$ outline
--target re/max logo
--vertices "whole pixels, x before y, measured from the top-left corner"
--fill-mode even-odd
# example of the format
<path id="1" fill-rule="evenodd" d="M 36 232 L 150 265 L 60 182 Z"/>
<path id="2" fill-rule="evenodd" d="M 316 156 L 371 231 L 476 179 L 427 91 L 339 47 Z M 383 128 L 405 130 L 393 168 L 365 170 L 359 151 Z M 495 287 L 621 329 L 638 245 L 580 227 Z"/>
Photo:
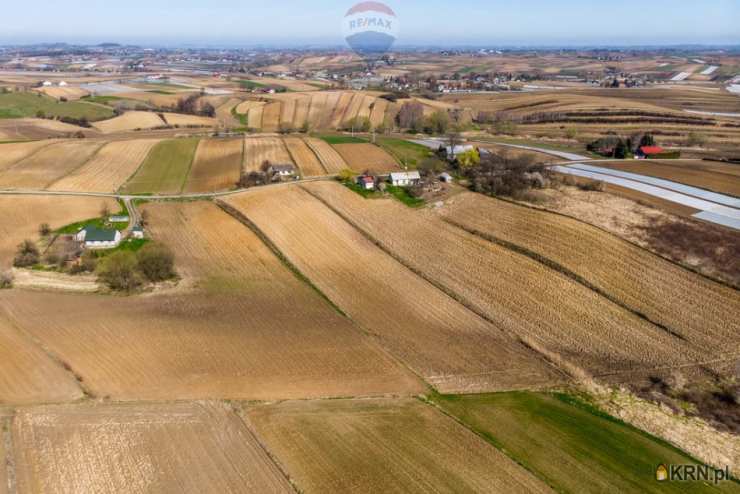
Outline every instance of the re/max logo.
<path id="1" fill-rule="evenodd" d="M 348 27 L 352 30 L 357 29 L 368 27 L 379 27 L 384 28 L 388 30 L 392 30 L 392 22 L 389 20 L 380 18 L 372 17 L 368 17 L 364 18 L 360 18 L 355 20 L 351 20 Z"/>
<path id="2" fill-rule="evenodd" d="M 688 482 L 710 482 L 716 484 L 730 479 L 729 465 L 723 469 L 719 469 L 704 465 L 671 465 L 668 467 L 661 465 L 657 468 L 656 479 L 661 482 L 665 481 Z"/>

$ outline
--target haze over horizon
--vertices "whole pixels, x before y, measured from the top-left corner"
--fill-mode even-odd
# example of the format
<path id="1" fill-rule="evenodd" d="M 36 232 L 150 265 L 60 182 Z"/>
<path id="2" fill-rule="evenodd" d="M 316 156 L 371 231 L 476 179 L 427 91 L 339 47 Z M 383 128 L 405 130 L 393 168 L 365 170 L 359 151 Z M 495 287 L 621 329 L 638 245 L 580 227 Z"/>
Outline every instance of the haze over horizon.
<path id="1" fill-rule="evenodd" d="M 687 1 L 654 0 L 650 2 L 625 0 L 616 5 L 601 2 L 597 5 L 586 0 L 566 0 L 556 3 L 546 0 L 531 0 L 525 4 L 500 1 L 464 0 L 456 2 L 431 0 L 425 1 L 386 1 L 400 19 L 401 33 L 396 45 L 437 46 L 566 46 L 724 45 L 740 44 L 740 2 L 732 0 L 708 0 L 699 4 Z M 0 34 L 0 44 L 21 44 L 60 42 L 92 44 L 107 42 L 159 45 L 236 46 L 270 45 L 275 46 L 334 46 L 343 44 L 340 21 L 354 1 L 321 0 L 309 5 L 295 1 L 261 5 L 225 0 L 212 4 L 190 0 L 181 0 L 175 9 L 162 0 L 132 0 L 122 3 L 69 0 L 61 10 L 58 3 L 47 0 L 38 0 L 32 9 L 17 3 L 3 7 L 7 26 Z"/>

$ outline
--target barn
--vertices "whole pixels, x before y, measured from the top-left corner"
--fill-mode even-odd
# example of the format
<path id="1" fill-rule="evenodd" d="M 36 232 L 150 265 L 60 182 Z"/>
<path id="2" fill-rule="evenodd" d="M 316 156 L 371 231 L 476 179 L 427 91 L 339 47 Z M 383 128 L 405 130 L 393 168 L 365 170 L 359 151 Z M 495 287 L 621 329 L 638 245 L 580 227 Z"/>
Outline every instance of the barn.
<path id="1" fill-rule="evenodd" d="M 88 225 L 83 228 L 75 235 L 75 239 L 79 242 L 83 243 L 84 247 L 90 249 L 104 249 L 115 248 L 121 242 L 121 233 L 117 230 L 109 230 L 101 229 L 93 225 Z"/>

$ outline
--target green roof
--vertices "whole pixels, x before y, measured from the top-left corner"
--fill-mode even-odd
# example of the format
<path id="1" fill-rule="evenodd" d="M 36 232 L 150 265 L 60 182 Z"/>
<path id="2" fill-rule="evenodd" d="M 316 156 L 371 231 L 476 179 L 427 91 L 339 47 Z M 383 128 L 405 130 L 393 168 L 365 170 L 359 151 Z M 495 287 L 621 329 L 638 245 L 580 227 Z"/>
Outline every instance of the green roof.
<path id="1" fill-rule="evenodd" d="M 117 230 L 107 230 L 101 229 L 93 225 L 87 225 L 82 229 L 86 231 L 85 238 L 85 242 L 110 242 L 115 241 L 116 237 Z"/>

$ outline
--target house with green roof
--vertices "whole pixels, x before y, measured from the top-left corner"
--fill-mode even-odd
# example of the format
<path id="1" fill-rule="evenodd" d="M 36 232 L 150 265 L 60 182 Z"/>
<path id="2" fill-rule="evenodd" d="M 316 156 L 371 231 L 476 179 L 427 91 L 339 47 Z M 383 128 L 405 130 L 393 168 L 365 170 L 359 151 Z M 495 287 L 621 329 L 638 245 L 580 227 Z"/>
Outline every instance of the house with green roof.
<path id="1" fill-rule="evenodd" d="M 121 232 L 117 230 L 108 230 L 99 228 L 93 225 L 85 225 L 75 236 L 75 240 L 82 243 L 86 249 L 107 249 L 117 247 L 121 241 Z"/>

